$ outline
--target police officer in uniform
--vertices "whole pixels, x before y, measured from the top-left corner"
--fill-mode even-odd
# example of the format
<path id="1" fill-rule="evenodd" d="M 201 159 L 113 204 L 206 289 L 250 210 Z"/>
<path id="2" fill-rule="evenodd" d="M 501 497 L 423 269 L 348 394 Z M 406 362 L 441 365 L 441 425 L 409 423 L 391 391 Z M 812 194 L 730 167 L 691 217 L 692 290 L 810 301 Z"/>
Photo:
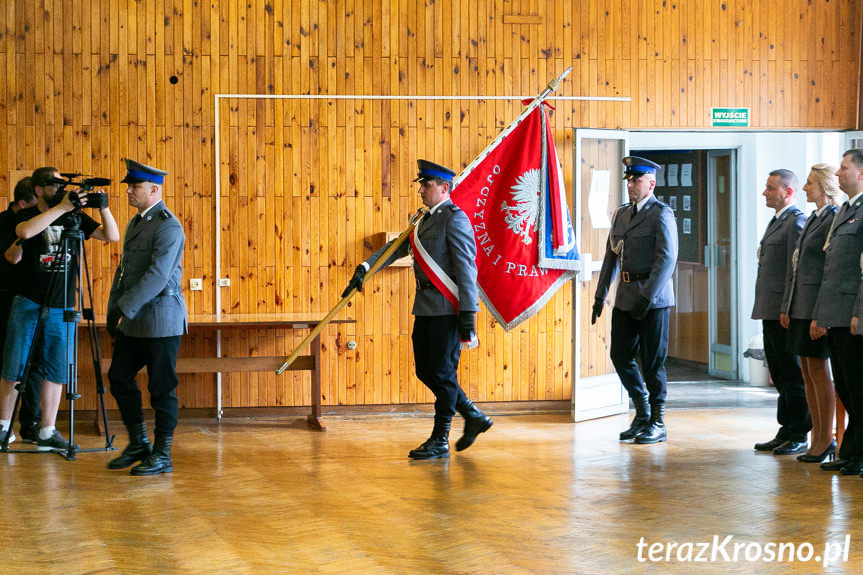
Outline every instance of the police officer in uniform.
<path id="1" fill-rule="evenodd" d="M 777 403 L 777 418 L 780 428 L 773 440 L 755 444 L 754 449 L 760 451 L 771 451 L 776 455 L 803 453 L 808 449 L 807 434 L 811 427 L 811 420 L 806 399 L 804 381 L 796 356 L 787 351 L 787 329 L 780 324 L 781 305 L 786 283 L 791 280 L 793 272 L 792 256 L 807 218 L 795 204 L 799 182 L 793 171 L 781 169 L 770 172 L 763 193 L 767 207 L 773 208 L 775 213 L 762 238 L 758 251 L 758 269 L 752 318 L 762 320 L 765 354 L 770 374 L 779 395 Z"/>
<path id="2" fill-rule="evenodd" d="M 415 317 L 412 338 L 417 377 L 435 394 L 435 415 L 433 432 L 428 440 L 408 455 L 414 459 L 449 458 L 448 438 L 452 416 L 458 411 L 465 419 L 464 434 L 455 444 L 458 451 L 466 449 L 474 442 L 478 434 L 487 431 L 493 422 L 470 401 L 458 383 L 457 372 L 462 341 L 470 341 L 475 331 L 475 314 L 478 309 L 476 246 L 472 226 L 467 216 L 450 199 L 455 171 L 425 160 L 418 160 L 418 176 L 414 181 L 419 182 L 422 201 L 429 209 L 418 227 L 419 242 L 426 254 L 415 254 L 414 268 L 417 290 L 412 312 Z M 416 259 L 427 256 L 437 264 L 442 271 L 457 287 L 458 309 L 452 304 L 420 266 Z M 380 257 L 389 245 L 387 244 L 358 266 L 342 297 L 353 288 L 361 289 L 366 272 Z M 387 265 L 409 253 L 410 244 L 405 241 L 385 263 Z"/>
<path id="3" fill-rule="evenodd" d="M 665 363 L 668 347 L 670 307 L 675 304 L 672 280 L 678 253 L 677 227 L 672 210 L 653 196 L 659 164 L 635 155 L 623 158 L 630 202 L 616 209 L 596 290 L 591 322 L 601 315 L 609 288 L 620 270 L 621 280 L 618 285 L 612 316 L 610 355 L 616 371 L 635 406 L 635 416 L 628 429 L 620 433 L 620 441 L 634 439 L 636 443 L 655 443 L 667 440 L 664 418 L 666 379 Z M 636 353 L 640 353 L 643 377 L 636 361 Z"/>
<path id="4" fill-rule="evenodd" d="M 128 184 L 127 192 L 129 204 L 139 210 L 126 229 L 121 263 L 115 275 L 111 289 L 107 313 L 108 331 L 115 338 L 112 362 L 108 374 L 111 392 L 117 402 L 131 441 L 121 455 L 107 464 L 110 469 L 120 469 L 142 461 L 130 471 L 132 475 L 151 475 L 173 471 L 170 450 L 178 413 L 176 362 L 182 333 L 186 333 L 187 323 L 186 305 L 181 290 L 182 260 L 185 237 L 181 224 L 162 202 L 162 185 L 167 172 L 126 159 L 127 174 L 122 181 Z M 151 405 L 155 411 L 155 442 L 151 449 L 143 416 L 141 395 L 134 377 L 144 365 L 147 369 Z"/>
<path id="5" fill-rule="evenodd" d="M 810 328 L 813 339 L 826 333 L 836 394 L 842 402 L 848 415 L 848 422 L 835 460 L 822 462 L 821 468 L 830 471 L 838 471 L 843 475 L 857 475 L 863 473 L 863 423 L 859 420 L 863 414 L 863 385 L 859 382 L 863 369 L 863 339 L 860 335 L 859 319 L 863 314 L 860 295 L 861 275 L 860 261 L 863 254 L 863 149 L 850 149 L 844 153 L 837 175 L 840 189 L 849 196 L 836 215 L 824 247 L 825 255 L 824 274 L 813 314 L 813 322 Z"/>

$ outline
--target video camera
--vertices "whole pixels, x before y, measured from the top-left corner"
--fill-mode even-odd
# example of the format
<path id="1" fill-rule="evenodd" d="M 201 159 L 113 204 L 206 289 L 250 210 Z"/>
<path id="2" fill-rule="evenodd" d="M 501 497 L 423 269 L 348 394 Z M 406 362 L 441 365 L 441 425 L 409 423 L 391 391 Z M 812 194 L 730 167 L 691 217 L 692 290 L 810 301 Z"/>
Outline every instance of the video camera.
<path id="1" fill-rule="evenodd" d="M 62 178 L 51 178 L 47 183 L 57 185 L 60 189 L 48 203 L 52 207 L 60 203 L 67 193 L 66 186 L 73 186 L 79 188 L 78 192 L 74 193 L 70 195 L 70 201 L 77 210 L 83 207 L 98 209 L 103 209 L 108 207 L 108 194 L 99 192 L 91 192 L 96 187 L 102 187 L 111 185 L 111 180 L 106 178 L 88 177 L 76 182 L 75 179 L 81 177 L 81 174 L 73 173 L 61 173 Z M 81 192 L 85 192 L 84 197 L 86 197 L 86 205 L 81 202 Z"/>

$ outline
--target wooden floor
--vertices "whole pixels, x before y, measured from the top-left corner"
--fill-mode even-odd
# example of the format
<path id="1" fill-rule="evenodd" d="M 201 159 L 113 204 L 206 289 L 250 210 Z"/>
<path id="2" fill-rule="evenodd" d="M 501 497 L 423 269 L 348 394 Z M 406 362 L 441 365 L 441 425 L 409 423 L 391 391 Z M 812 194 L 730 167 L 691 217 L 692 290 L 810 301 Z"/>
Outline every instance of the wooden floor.
<path id="1" fill-rule="evenodd" d="M 655 573 L 863 573 L 863 478 L 838 476 L 789 458 L 753 454 L 752 442 L 769 439 L 775 429 L 773 408 L 747 408 L 727 410 L 676 410 L 667 415 L 671 442 L 648 447 L 618 443 L 616 434 L 629 420 L 624 415 L 574 425 L 561 416 L 497 416 L 494 427 L 470 449 L 447 460 L 419 462 L 407 460 L 406 453 L 424 439 L 432 424 L 428 417 L 328 418 L 328 433 L 309 431 L 302 420 L 183 421 L 175 439 L 174 474 L 143 478 L 105 469 L 109 453 L 80 453 L 76 462 L 55 455 L 1 454 L 2 484 L 0 573 L 100 574 L 441 573 L 551 573 L 582 574 Z M 848 561 L 826 569 L 818 562 L 745 562 L 742 551 L 737 560 L 693 564 L 702 543 L 733 536 L 727 552 L 738 542 L 811 544 L 820 556 L 826 543 L 841 543 L 851 534 Z M 693 542 L 692 562 L 677 561 L 674 548 L 671 562 L 639 562 L 637 545 L 643 536 L 647 543 Z M 99 447 L 98 438 L 78 435 L 83 447 Z"/>

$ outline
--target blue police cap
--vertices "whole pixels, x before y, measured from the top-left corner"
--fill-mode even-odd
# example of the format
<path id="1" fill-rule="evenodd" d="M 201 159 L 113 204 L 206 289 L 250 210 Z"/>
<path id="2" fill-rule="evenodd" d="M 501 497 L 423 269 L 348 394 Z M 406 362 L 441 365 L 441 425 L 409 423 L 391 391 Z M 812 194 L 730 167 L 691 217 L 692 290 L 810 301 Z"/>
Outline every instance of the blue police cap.
<path id="1" fill-rule="evenodd" d="M 642 176 L 646 174 L 656 174 L 661 167 L 659 164 L 644 158 L 636 156 L 626 156 L 622 161 L 625 167 L 624 175 L 624 179 L 634 179 Z"/>
<path id="2" fill-rule="evenodd" d="M 417 160 L 418 168 L 418 176 L 413 182 L 423 182 L 431 179 L 438 178 L 451 183 L 456 173 L 448 168 L 426 160 L 419 159 Z"/>
<path id="3" fill-rule="evenodd" d="M 125 160 L 127 171 L 127 175 L 120 181 L 123 183 L 138 183 L 146 181 L 155 183 L 161 185 L 164 180 L 164 176 L 168 175 L 168 172 L 149 166 L 140 163 L 127 158 Z"/>

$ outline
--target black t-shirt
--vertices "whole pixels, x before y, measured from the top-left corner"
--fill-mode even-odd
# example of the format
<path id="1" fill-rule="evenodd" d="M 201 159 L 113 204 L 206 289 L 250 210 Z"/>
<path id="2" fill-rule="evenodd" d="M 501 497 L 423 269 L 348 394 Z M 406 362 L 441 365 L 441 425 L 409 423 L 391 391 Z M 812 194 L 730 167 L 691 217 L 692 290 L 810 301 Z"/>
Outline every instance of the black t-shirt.
<path id="1" fill-rule="evenodd" d="M 24 242 L 23 247 L 21 280 L 23 284 L 20 293 L 37 303 L 42 304 L 46 298 L 52 275 L 59 274 L 48 303 L 51 308 L 64 308 L 64 295 L 61 286 L 63 272 L 66 272 L 66 307 L 75 307 L 75 295 L 76 279 L 80 254 L 75 257 L 71 253 L 80 244 L 71 237 L 64 242 L 64 235 L 68 235 L 67 230 L 71 229 L 76 218 L 84 238 L 89 238 L 101 225 L 83 212 L 66 213 L 58 218 L 40 234 Z M 41 213 L 37 206 L 18 212 L 18 223 L 31 219 Z M 61 247 L 61 243 L 66 247 L 65 251 Z"/>
<path id="2" fill-rule="evenodd" d="M 14 203 L 10 203 L 8 209 L 0 213 L 0 289 L 5 290 L 19 290 L 22 284 L 19 271 L 21 267 L 20 265 L 14 265 L 8 262 L 5 257 L 5 252 L 12 243 L 18 239 L 15 233 L 15 228 L 18 222 L 18 214 L 11 209 Z"/>

